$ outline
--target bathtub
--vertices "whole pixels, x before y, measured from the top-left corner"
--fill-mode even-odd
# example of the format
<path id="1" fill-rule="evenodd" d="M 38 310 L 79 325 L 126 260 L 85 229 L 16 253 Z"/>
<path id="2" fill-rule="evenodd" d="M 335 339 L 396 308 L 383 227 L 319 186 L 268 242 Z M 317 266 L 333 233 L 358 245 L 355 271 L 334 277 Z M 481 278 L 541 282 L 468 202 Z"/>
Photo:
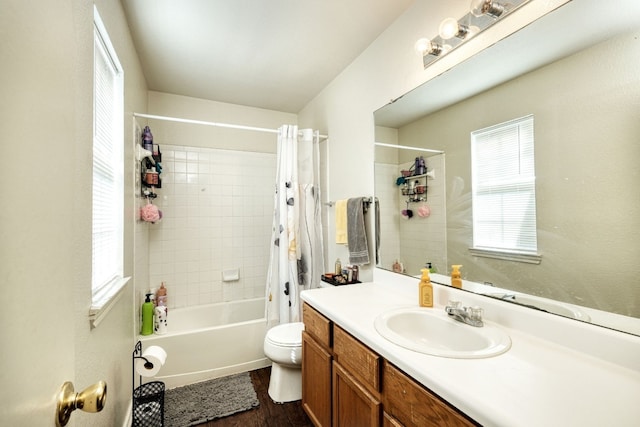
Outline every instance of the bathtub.
<path id="1" fill-rule="evenodd" d="M 168 333 L 161 335 L 140 336 L 143 350 L 152 345 L 161 346 L 167 353 L 167 360 L 155 378 L 144 378 L 144 382 L 153 380 L 163 381 L 167 389 L 215 378 L 270 366 L 271 362 L 264 354 L 263 345 L 267 327 L 264 315 L 264 298 L 204 305 L 168 310 Z"/>

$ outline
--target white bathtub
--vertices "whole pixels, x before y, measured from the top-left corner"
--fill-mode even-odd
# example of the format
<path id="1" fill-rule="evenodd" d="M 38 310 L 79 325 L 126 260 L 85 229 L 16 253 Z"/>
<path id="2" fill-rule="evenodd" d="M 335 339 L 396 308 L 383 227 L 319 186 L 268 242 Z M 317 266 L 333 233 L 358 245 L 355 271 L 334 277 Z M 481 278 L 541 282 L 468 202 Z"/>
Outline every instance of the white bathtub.
<path id="1" fill-rule="evenodd" d="M 155 344 L 161 347 L 167 352 L 167 360 L 156 377 L 144 379 L 144 382 L 154 380 L 163 381 L 168 389 L 197 382 L 269 366 L 272 362 L 264 355 L 263 344 L 267 328 L 264 316 L 264 297 L 255 299 L 222 303 L 168 310 L 168 333 L 163 335 L 153 335 L 140 337 L 143 349 Z"/>

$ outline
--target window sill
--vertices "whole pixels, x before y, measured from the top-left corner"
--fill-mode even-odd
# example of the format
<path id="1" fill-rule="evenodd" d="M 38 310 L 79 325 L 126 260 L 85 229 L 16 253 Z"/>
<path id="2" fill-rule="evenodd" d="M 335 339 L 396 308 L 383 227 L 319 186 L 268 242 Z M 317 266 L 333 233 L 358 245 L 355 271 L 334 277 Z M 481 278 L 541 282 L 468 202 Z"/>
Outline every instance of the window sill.
<path id="1" fill-rule="evenodd" d="M 469 251 L 473 256 L 489 258 L 518 262 L 539 265 L 542 260 L 542 255 L 536 254 L 530 254 L 515 252 L 502 251 L 483 249 L 473 248 L 469 248 Z"/>
<path id="2" fill-rule="evenodd" d="M 99 325 L 123 294 L 123 289 L 130 279 L 130 277 L 116 279 L 105 289 L 100 292 L 100 294 L 94 295 L 92 305 L 89 311 L 89 318 L 92 330 Z"/>

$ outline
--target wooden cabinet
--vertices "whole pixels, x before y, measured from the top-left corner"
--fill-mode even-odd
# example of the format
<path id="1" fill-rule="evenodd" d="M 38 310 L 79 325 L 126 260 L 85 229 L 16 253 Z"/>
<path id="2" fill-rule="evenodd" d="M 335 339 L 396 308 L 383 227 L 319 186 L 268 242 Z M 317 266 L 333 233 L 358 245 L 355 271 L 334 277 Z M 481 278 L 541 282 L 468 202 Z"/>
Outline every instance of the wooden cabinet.
<path id="1" fill-rule="evenodd" d="M 416 382 L 390 363 L 385 360 L 383 375 L 384 381 L 383 404 L 386 413 L 393 421 L 407 427 L 443 426 L 460 427 L 475 426 L 476 424 L 468 419 L 444 401 L 421 385 Z"/>
<path id="2" fill-rule="evenodd" d="M 332 403 L 332 354 L 317 343 L 307 332 L 303 332 L 302 337 L 302 402 L 303 408 L 314 424 L 319 427 L 331 425 Z"/>
<path id="3" fill-rule="evenodd" d="M 306 304 L 303 304 L 303 321 L 305 325 L 305 329 L 302 334 L 302 407 L 316 427 L 331 427 L 332 418 L 332 324 L 328 319 Z"/>
<path id="4" fill-rule="evenodd" d="M 302 406 L 316 427 L 385 427 L 438 426 L 464 427 L 477 425 L 443 400 L 394 366 L 347 332 L 305 303 L 303 307 L 303 320 L 306 328 L 302 335 Z"/>
<path id="5" fill-rule="evenodd" d="M 381 357 L 339 327 L 334 325 L 334 352 L 333 375 L 333 427 L 379 427 L 381 416 L 380 377 Z"/>
<path id="6" fill-rule="evenodd" d="M 333 427 L 379 427 L 380 423 L 381 403 L 378 396 L 372 394 L 352 375 L 335 360 L 333 366 Z"/>

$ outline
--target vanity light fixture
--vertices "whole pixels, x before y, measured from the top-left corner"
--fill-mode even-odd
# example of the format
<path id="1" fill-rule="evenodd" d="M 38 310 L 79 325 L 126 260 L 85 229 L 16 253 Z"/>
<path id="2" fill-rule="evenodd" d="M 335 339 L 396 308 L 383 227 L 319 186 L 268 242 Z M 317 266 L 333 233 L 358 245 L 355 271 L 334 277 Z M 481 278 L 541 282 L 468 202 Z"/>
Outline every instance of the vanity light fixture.
<path id="1" fill-rule="evenodd" d="M 457 20 L 451 17 L 444 19 L 439 26 L 439 35 L 431 39 L 421 38 L 415 44 L 415 50 L 422 56 L 424 69 L 473 37 L 491 26 L 531 0 L 509 0 L 509 4 L 493 0 L 471 0 L 469 13 Z"/>

